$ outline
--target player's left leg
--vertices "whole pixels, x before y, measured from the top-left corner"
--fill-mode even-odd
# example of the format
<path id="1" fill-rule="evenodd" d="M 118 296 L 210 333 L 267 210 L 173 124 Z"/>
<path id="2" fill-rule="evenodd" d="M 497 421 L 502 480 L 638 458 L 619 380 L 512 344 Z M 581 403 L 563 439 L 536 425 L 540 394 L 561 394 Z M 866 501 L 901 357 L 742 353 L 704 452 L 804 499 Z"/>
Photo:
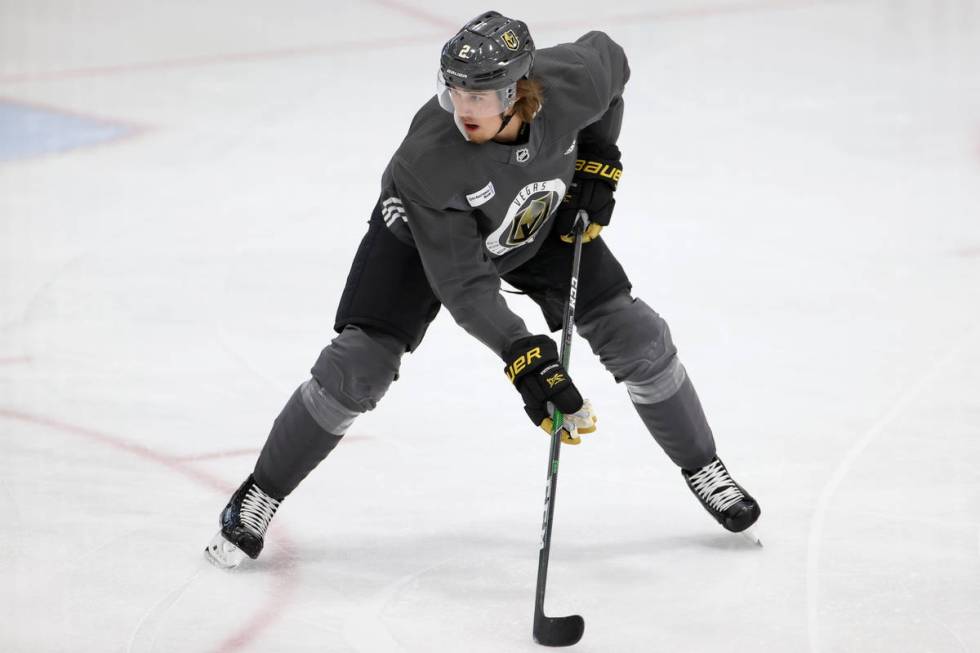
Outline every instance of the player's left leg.
<path id="1" fill-rule="evenodd" d="M 759 506 L 752 497 L 732 479 L 717 456 L 714 438 L 693 385 L 679 359 L 666 322 L 641 300 L 630 297 L 631 285 L 622 267 L 600 237 L 583 247 L 577 299 L 577 329 L 616 381 L 625 384 L 635 409 L 655 441 L 681 470 L 689 486 L 711 515 L 730 531 L 742 531 L 759 517 Z M 573 249 L 552 234 L 535 257 L 504 277 L 508 282 L 525 292 L 539 305 L 551 330 L 560 329 Z"/>
<path id="2" fill-rule="evenodd" d="M 616 380 L 626 386 L 634 407 L 652 436 L 674 463 L 679 466 L 688 485 L 708 512 L 729 531 L 740 532 L 752 525 L 760 515 L 759 505 L 731 476 L 717 455 L 714 438 L 693 385 L 678 357 L 666 322 L 641 300 L 623 293 L 608 300 L 582 317 L 577 329 Z"/>

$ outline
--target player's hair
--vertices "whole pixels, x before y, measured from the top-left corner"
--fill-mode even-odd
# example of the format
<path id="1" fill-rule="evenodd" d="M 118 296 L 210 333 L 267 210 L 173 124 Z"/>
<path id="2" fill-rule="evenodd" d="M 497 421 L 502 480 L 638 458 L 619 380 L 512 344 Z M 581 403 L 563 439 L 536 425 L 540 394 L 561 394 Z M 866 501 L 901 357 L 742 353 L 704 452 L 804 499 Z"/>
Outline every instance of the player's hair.
<path id="1" fill-rule="evenodd" d="M 519 99 L 514 103 L 514 114 L 518 116 L 523 122 L 529 123 L 540 109 L 543 103 L 543 89 L 542 84 L 535 79 L 522 79 L 517 81 L 517 94 Z"/>

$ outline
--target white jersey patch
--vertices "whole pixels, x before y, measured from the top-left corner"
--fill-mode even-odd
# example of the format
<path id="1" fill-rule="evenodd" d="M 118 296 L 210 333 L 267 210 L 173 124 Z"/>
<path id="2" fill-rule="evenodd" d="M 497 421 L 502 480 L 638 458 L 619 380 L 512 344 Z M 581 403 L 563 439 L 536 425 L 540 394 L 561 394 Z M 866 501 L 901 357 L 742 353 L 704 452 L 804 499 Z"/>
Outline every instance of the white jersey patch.
<path id="1" fill-rule="evenodd" d="M 407 223 L 407 216 L 401 201 L 399 197 L 389 197 L 382 202 L 382 212 L 383 218 L 387 226 L 391 227 L 396 220 L 400 219 Z"/>
<path id="2" fill-rule="evenodd" d="M 568 149 L 564 152 L 564 156 L 572 153 L 576 146 L 577 142 L 577 138 L 574 138 L 572 142 Z"/>
<path id="3" fill-rule="evenodd" d="M 471 194 L 466 195 L 466 198 L 471 207 L 478 207 L 484 204 L 495 196 L 495 190 L 492 181 L 483 188 Z"/>
<path id="4" fill-rule="evenodd" d="M 535 236 L 565 196 L 566 186 L 560 178 L 544 181 L 534 182 L 523 187 L 509 204 L 507 212 L 502 222 L 487 238 L 485 243 L 488 250 L 493 254 L 499 256 L 534 241 Z"/>

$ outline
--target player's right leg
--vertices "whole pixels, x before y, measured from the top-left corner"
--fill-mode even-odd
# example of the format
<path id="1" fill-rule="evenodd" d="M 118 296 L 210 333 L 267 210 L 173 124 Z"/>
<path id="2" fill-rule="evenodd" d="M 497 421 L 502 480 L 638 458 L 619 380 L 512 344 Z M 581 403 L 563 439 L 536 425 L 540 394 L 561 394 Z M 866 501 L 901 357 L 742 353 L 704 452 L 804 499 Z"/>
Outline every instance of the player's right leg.
<path id="1" fill-rule="evenodd" d="M 359 414 L 372 409 L 381 399 L 396 376 L 405 346 L 402 340 L 374 329 L 349 325 L 322 351 L 309 379 L 299 386 L 285 404 L 273 425 L 253 471 L 231 498 L 219 517 L 220 529 L 207 548 L 208 559 L 220 566 L 236 567 L 246 556 L 256 558 L 262 550 L 266 530 L 279 505 L 336 446 Z"/>
<path id="2" fill-rule="evenodd" d="M 428 284 L 416 250 L 395 238 L 388 230 L 377 208 L 353 262 L 334 325 L 339 334 L 321 353 L 311 371 L 312 376 L 293 393 L 275 421 L 251 475 L 240 486 L 219 516 L 220 529 L 206 549 L 207 558 L 219 566 L 235 567 L 247 557 L 256 558 L 263 548 L 266 530 L 279 505 L 338 444 L 358 415 L 374 408 L 397 377 L 402 355 L 418 345 L 440 306 Z"/>

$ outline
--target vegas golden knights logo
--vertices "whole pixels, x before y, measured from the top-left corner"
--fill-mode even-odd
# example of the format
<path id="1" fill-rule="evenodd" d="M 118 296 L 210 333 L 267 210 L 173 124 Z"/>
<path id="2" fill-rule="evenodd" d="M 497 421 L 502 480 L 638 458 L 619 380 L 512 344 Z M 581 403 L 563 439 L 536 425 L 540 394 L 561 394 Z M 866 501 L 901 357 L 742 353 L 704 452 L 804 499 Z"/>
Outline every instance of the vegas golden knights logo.
<path id="1" fill-rule="evenodd" d="M 551 193 L 543 197 L 531 200 L 528 207 L 522 211 L 514 223 L 508 238 L 508 245 L 519 245 L 535 234 L 550 214 Z"/>
<path id="2" fill-rule="evenodd" d="M 495 256 L 502 256 L 515 249 L 532 243 L 545 226 L 549 218 L 566 194 L 567 188 L 564 182 L 560 178 L 534 181 L 517 190 L 509 204 L 504 215 L 496 218 L 499 222 L 492 232 L 486 236 L 484 243 L 488 251 Z M 504 191 L 495 193 L 501 195 Z M 509 196 L 509 187 L 506 192 Z"/>
<path id="3" fill-rule="evenodd" d="M 507 48 L 512 51 L 517 51 L 519 47 L 520 43 L 518 38 L 512 30 L 508 30 L 501 35 L 502 40 Z"/>

